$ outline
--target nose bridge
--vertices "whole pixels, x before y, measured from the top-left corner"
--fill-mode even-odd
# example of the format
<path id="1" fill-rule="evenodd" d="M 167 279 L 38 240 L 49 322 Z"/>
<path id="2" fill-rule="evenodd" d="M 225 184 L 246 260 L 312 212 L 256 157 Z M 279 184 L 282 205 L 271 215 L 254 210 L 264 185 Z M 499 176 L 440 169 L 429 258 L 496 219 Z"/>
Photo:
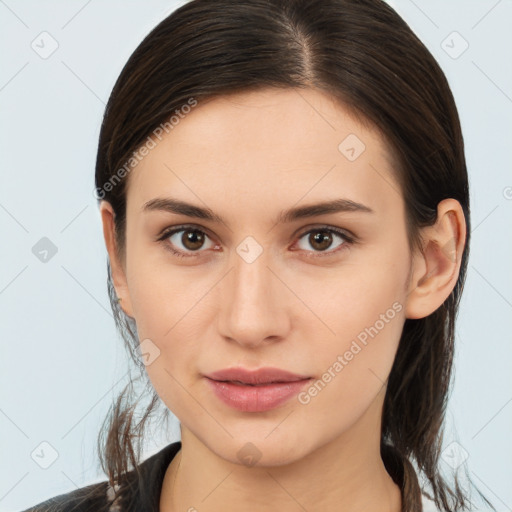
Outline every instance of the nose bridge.
<path id="1" fill-rule="evenodd" d="M 252 240 L 246 240 L 237 247 L 237 253 L 233 255 L 233 270 L 229 274 L 223 285 L 221 296 L 220 315 L 221 319 L 220 328 L 223 335 L 244 344 L 256 345 L 266 340 L 270 337 L 283 337 L 288 326 L 288 320 L 286 312 L 286 300 L 284 287 L 274 275 L 270 269 L 272 265 L 270 252 L 257 247 Z"/>

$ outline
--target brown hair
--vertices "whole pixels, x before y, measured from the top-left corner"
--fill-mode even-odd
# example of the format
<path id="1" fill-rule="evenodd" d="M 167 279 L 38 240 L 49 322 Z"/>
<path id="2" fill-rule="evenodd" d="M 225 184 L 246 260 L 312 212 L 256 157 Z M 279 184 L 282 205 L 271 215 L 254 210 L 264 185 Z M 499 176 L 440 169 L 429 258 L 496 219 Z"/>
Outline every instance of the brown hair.
<path id="1" fill-rule="evenodd" d="M 130 57 L 117 80 L 107 104 L 99 138 L 95 180 L 97 197 L 110 202 L 115 213 L 116 239 L 121 260 L 125 255 L 126 199 L 129 171 L 126 162 L 136 163 L 134 154 L 155 130 L 188 103 L 222 95 L 266 87 L 293 88 L 312 87 L 332 95 L 362 121 L 377 128 L 385 138 L 396 161 L 396 172 L 406 205 L 410 247 L 419 247 L 419 228 L 435 223 L 438 203 L 447 197 L 461 202 L 467 225 L 467 237 L 457 284 L 443 305 L 426 318 L 406 320 L 388 383 L 382 417 L 381 454 L 387 470 L 402 490 L 404 512 L 421 511 L 420 487 L 413 462 L 426 478 L 439 509 L 456 512 L 470 507 L 456 477 L 452 488 L 440 474 L 439 464 L 445 412 L 451 379 L 455 322 L 466 273 L 470 231 L 468 180 L 460 122 L 451 90 L 437 62 L 400 16 L 382 0 L 192 0 L 173 12 L 150 32 Z M 121 483 L 129 468 L 137 470 L 145 424 L 158 403 L 158 397 L 149 385 L 142 395 L 152 397 L 140 420 L 134 421 L 136 406 L 131 380 L 112 407 L 97 440 L 101 463 L 111 482 Z M 133 359 L 147 383 L 144 368 L 136 353 L 138 342 L 134 320 L 126 316 L 117 302 L 108 262 L 108 290 L 116 324 Z"/>

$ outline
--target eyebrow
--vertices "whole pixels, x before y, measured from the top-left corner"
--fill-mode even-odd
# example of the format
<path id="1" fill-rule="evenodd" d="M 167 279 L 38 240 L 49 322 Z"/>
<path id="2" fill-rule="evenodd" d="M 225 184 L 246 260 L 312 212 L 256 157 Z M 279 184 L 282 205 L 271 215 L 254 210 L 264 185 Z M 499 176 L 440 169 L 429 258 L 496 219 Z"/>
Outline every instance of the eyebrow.
<path id="1" fill-rule="evenodd" d="M 306 218 L 335 213 L 346 212 L 353 212 L 376 213 L 370 207 L 351 200 L 342 198 L 303 206 L 295 207 L 280 212 L 277 219 L 276 223 L 287 223 Z M 172 198 L 155 198 L 148 201 L 142 206 L 142 212 L 158 211 L 162 211 L 220 223 L 227 225 L 224 219 L 209 208 L 205 208 Z"/>

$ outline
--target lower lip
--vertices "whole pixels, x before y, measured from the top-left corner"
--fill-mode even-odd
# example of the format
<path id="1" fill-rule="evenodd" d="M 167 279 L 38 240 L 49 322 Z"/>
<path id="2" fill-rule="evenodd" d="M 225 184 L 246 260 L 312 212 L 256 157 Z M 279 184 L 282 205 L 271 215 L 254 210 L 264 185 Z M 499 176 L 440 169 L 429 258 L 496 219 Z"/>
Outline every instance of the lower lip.
<path id="1" fill-rule="evenodd" d="M 223 382 L 205 378 L 218 398 L 226 404 L 236 409 L 246 412 L 260 412 L 273 409 L 285 402 L 298 393 L 311 379 L 290 382 L 274 383 L 257 386 L 244 385 L 231 382 Z"/>

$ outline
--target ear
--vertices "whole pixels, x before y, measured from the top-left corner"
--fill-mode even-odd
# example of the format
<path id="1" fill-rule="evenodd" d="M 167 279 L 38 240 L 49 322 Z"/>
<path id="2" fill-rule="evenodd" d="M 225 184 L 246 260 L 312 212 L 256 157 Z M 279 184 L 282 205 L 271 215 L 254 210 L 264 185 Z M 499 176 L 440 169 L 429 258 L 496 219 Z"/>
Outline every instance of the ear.
<path id="1" fill-rule="evenodd" d="M 115 236 L 115 225 L 114 221 L 115 215 L 111 204 L 108 201 L 102 200 L 99 208 L 103 226 L 103 232 L 111 268 L 112 281 L 118 297 L 123 299 L 119 304 L 127 316 L 133 317 L 132 308 L 126 276 L 125 267 L 118 254 Z"/>
<path id="2" fill-rule="evenodd" d="M 457 200 L 450 198 L 442 201 L 438 204 L 436 224 L 421 229 L 422 251 L 416 250 L 413 256 L 405 310 L 405 317 L 411 319 L 425 318 L 439 308 L 448 297 L 454 288 L 458 278 L 466 237 L 466 224 L 464 214 L 460 204 Z"/>

